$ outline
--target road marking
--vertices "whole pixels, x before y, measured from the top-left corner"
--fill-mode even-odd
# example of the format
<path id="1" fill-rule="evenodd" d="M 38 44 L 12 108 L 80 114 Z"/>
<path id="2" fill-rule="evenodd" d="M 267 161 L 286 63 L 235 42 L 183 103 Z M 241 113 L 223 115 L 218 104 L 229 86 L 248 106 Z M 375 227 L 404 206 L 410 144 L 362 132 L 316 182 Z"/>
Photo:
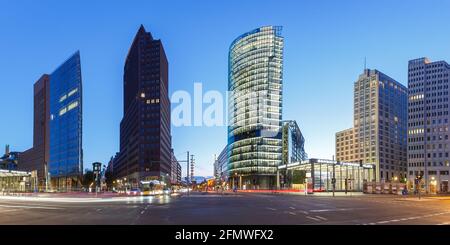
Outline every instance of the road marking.
<path id="1" fill-rule="evenodd" d="M 99 212 L 103 210 L 102 209 L 98 209 L 95 211 Z"/>
<path id="2" fill-rule="evenodd" d="M 450 214 L 450 211 L 446 212 L 442 212 L 433 214 L 429 214 L 421 216 L 417 216 L 405 218 L 389 220 L 385 221 L 379 221 L 375 223 L 379 224 L 394 223 L 396 222 L 409 220 L 413 220 L 427 218 L 442 215 L 446 214 Z M 369 225 L 376 224 L 374 223 L 369 223 Z"/>
<path id="3" fill-rule="evenodd" d="M 289 214 L 293 215 L 297 215 L 293 212 L 289 212 Z"/>
<path id="4" fill-rule="evenodd" d="M 389 223 L 391 221 L 379 221 L 381 222 L 376 222 L 379 224 Z"/>
<path id="5" fill-rule="evenodd" d="M 144 214 L 145 210 L 143 210 L 142 212 L 141 210 L 141 215 Z"/>
<path id="6" fill-rule="evenodd" d="M 0 210 L 0 213 L 5 213 L 10 212 L 17 211 L 17 209 L 2 209 L 4 210 Z"/>
<path id="7" fill-rule="evenodd" d="M 318 218 L 322 220 L 326 220 L 324 221 L 328 220 L 328 219 L 321 216 L 316 216 L 314 217 Z"/>
<path id="8" fill-rule="evenodd" d="M 290 207 L 290 209 L 295 210 L 295 208 L 294 207 Z"/>
<path id="9" fill-rule="evenodd" d="M 321 220 L 310 216 L 306 216 L 306 218 L 316 221 L 321 221 Z"/>
<path id="10" fill-rule="evenodd" d="M 274 208 L 267 207 L 266 209 L 273 210 L 271 211 L 276 211 L 276 209 Z"/>

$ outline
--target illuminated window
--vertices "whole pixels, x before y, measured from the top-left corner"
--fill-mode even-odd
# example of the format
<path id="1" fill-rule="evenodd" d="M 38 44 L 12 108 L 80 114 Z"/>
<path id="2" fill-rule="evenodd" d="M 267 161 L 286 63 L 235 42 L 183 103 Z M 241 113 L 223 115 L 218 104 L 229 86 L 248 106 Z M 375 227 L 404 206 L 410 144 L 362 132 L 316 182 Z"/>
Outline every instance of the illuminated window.
<path id="1" fill-rule="evenodd" d="M 78 91 L 78 88 L 76 88 L 72 90 L 68 93 L 68 97 L 69 97 L 74 94 Z"/>
<path id="2" fill-rule="evenodd" d="M 141 98 L 145 98 L 145 93 L 141 93 Z"/>
<path id="3" fill-rule="evenodd" d="M 67 97 L 67 95 L 63 95 L 62 97 L 61 95 L 59 102 L 63 102 Z"/>
<path id="4" fill-rule="evenodd" d="M 67 112 L 67 108 L 65 107 L 63 108 L 59 111 L 59 116 L 65 115 L 64 114 Z"/>
<path id="5" fill-rule="evenodd" d="M 159 103 L 160 101 L 160 99 L 156 99 L 156 103 Z"/>
<path id="6" fill-rule="evenodd" d="M 78 101 L 74 101 L 76 102 L 72 102 L 72 103 L 68 105 L 68 107 L 67 111 L 69 111 L 77 107 L 78 105 Z"/>

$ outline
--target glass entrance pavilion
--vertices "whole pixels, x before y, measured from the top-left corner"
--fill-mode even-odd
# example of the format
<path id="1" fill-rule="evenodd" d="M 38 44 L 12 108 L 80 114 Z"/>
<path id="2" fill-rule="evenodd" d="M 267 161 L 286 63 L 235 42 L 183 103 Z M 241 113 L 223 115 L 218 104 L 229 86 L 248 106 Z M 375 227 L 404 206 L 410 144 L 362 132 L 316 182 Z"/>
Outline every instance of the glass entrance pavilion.
<path id="1" fill-rule="evenodd" d="M 308 182 L 314 192 L 333 191 L 333 179 L 335 179 L 335 191 L 363 191 L 363 186 L 364 182 L 369 182 L 374 180 L 374 164 L 363 164 L 320 159 L 309 159 L 304 161 L 278 166 L 279 173 L 284 175 L 289 182 L 290 187 L 294 188 L 296 184 L 302 184 Z"/>

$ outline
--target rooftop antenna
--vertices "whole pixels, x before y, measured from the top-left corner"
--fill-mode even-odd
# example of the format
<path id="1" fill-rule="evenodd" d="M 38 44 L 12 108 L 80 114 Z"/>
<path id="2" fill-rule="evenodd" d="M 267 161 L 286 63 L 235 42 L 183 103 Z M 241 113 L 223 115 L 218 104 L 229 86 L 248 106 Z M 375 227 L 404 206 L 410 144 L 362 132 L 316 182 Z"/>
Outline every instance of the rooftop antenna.
<path id="1" fill-rule="evenodd" d="M 367 69 L 366 64 L 366 57 L 364 57 L 364 70 L 366 70 Z"/>

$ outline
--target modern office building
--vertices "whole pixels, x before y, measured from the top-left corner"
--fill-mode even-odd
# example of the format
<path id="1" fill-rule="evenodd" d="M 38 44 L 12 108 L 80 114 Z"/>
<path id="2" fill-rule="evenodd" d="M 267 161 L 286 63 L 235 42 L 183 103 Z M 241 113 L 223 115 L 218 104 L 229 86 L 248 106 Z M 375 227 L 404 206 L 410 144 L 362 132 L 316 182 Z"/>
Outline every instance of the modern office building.
<path id="1" fill-rule="evenodd" d="M 229 81 L 228 86 L 230 93 L 230 97 L 228 106 L 229 112 L 228 141 L 229 159 L 229 173 L 235 184 L 241 187 L 245 185 L 250 188 L 270 188 L 276 186 L 276 178 L 277 168 L 282 162 L 282 135 L 281 131 L 282 111 L 283 50 L 284 40 L 281 34 L 281 27 L 275 26 L 265 26 L 243 34 L 233 41 L 229 50 Z"/>
<path id="2" fill-rule="evenodd" d="M 5 148 L 5 154 L 1 157 L 0 158 L 0 170 L 17 170 L 19 152 L 10 152 L 9 147 L 9 145 L 6 145 Z"/>
<path id="3" fill-rule="evenodd" d="M 40 190 L 45 190 L 48 177 L 49 149 L 49 145 L 50 131 L 49 127 L 50 113 L 49 105 L 50 89 L 49 83 L 50 79 L 49 75 L 45 74 L 40 77 L 40 79 L 34 83 L 34 94 L 33 117 L 33 147 L 23 152 L 19 156 L 19 169 L 27 171 L 32 171 L 37 170 L 37 176 Z"/>
<path id="4" fill-rule="evenodd" d="M 354 136 L 354 130 L 355 129 L 351 128 L 336 133 L 336 150 L 335 148 L 336 156 L 336 160 L 339 161 L 353 162 L 357 162 L 356 149 L 355 141 Z"/>
<path id="5" fill-rule="evenodd" d="M 170 122 L 170 103 L 168 93 L 169 80 L 168 73 L 168 61 L 161 40 L 156 40 L 142 25 L 138 31 L 129 50 L 124 67 L 123 88 L 124 97 L 123 106 L 123 118 L 120 124 L 120 151 L 114 163 L 114 173 L 116 178 L 124 178 L 130 186 L 138 186 L 140 181 L 156 179 L 167 182 L 171 181 L 166 177 L 171 175 L 171 145 Z"/>
<path id="6" fill-rule="evenodd" d="M 173 150 L 171 152 L 171 169 L 170 178 L 171 184 L 180 184 L 181 182 L 181 176 L 182 172 L 181 165 L 175 156 Z"/>
<path id="7" fill-rule="evenodd" d="M 305 139 L 300 130 L 298 125 L 296 121 L 292 120 L 282 121 L 282 165 L 287 166 L 292 163 L 299 162 L 307 160 L 308 156 L 304 149 Z M 291 186 L 292 182 L 292 176 L 286 171 L 278 171 L 278 178 L 277 183 L 279 183 L 278 187 L 286 187 Z"/>
<path id="8" fill-rule="evenodd" d="M 407 124 L 407 88 L 388 76 L 377 70 L 364 69 L 364 72 L 354 84 L 354 99 L 353 156 L 350 147 L 346 149 L 346 133 L 349 137 L 347 146 L 351 146 L 350 135 L 352 129 L 336 134 L 336 152 L 337 160 L 345 160 L 346 156 L 350 161 L 357 162 L 361 162 L 365 164 L 375 164 L 375 181 L 382 181 L 403 180 L 406 178 Z M 341 140 L 344 134 L 344 141 Z"/>
<path id="9" fill-rule="evenodd" d="M 83 172 L 82 127 L 82 84 L 80 54 L 78 51 L 49 75 L 45 74 L 34 84 L 34 109 L 33 138 L 33 147 L 19 155 L 19 162 L 18 169 L 28 171 L 37 171 L 37 175 L 39 190 L 47 190 L 50 188 L 60 191 L 70 190 L 80 186 Z"/>
<path id="10" fill-rule="evenodd" d="M 177 184 L 181 184 L 182 178 L 182 167 L 180 163 L 180 162 L 177 161 L 176 179 Z"/>
<path id="11" fill-rule="evenodd" d="M 292 120 L 287 121 L 283 121 L 282 124 L 283 125 L 282 130 L 282 144 L 283 146 L 282 163 L 286 165 L 293 162 L 297 162 L 305 160 L 308 158 L 307 154 L 304 148 L 305 143 L 305 139 L 296 121 Z"/>
<path id="12" fill-rule="evenodd" d="M 408 109 L 408 176 L 410 187 L 415 187 L 415 179 L 420 177 L 420 189 L 432 193 L 449 191 L 448 187 L 450 167 L 449 158 L 450 147 L 449 130 L 449 87 L 450 65 L 444 61 L 431 62 L 428 58 L 421 58 L 410 60 L 408 64 L 408 88 L 409 86 Z"/>
<path id="13" fill-rule="evenodd" d="M 52 186 L 58 189 L 72 189 L 72 187 L 80 187 L 83 173 L 82 127 L 82 81 L 81 72 L 80 53 L 77 52 L 53 72 L 50 76 L 50 92 L 49 103 L 50 114 L 49 127 L 50 131 L 49 152 L 49 165 L 48 169 L 52 183 Z"/>
<path id="14" fill-rule="evenodd" d="M 216 182 L 220 185 L 226 185 L 228 181 L 229 177 L 228 158 L 228 149 L 226 145 L 224 148 L 215 160 L 214 165 L 214 174 L 216 178 Z"/>

